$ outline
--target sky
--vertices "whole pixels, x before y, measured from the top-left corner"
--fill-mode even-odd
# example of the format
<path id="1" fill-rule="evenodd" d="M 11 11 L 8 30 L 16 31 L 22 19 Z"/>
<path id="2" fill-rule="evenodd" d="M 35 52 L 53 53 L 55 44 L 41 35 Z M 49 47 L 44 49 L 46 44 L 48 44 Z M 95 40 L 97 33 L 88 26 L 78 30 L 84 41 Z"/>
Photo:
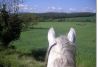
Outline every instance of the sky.
<path id="1" fill-rule="evenodd" d="M 47 12 L 69 12 L 67 13 L 74 12 L 96 12 L 96 0 L 24 0 L 24 2 L 20 4 L 19 3 L 20 11 L 25 12 L 42 13 Z"/>

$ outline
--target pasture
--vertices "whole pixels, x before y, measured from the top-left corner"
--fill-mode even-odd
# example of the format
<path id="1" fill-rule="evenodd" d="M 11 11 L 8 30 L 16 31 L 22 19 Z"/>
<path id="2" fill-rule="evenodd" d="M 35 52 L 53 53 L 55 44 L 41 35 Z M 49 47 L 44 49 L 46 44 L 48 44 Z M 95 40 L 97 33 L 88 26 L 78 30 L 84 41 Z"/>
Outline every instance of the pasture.
<path id="1" fill-rule="evenodd" d="M 74 27 L 76 31 L 77 37 L 76 41 L 77 47 L 77 54 L 76 59 L 77 67 L 95 67 L 96 65 L 96 23 L 86 22 L 41 22 L 39 23 L 38 24 L 33 26 L 34 27 L 30 26 L 27 31 L 23 31 L 21 34 L 21 35 L 20 39 L 11 43 L 13 45 L 17 48 L 16 49 L 13 54 L 12 52 L 11 54 L 12 51 L 13 53 L 13 50 L 11 50 L 10 49 L 10 54 L 5 54 L 8 52 L 6 51 L 1 51 L 0 58 L 0 65 L 1 63 L 4 64 L 9 65 L 9 64 L 13 67 L 26 67 L 24 66 L 29 67 L 44 67 L 45 63 L 43 59 L 44 59 L 45 56 L 44 56 L 48 46 L 48 42 L 47 37 L 48 30 L 50 27 L 54 27 L 55 31 L 58 37 L 60 35 L 65 35 L 69 31 L 70 27 Z M 22 54 L 20 58 L 20 55 L 17 55 L 19 54 L 17 53 Z M 3 60 L 2 58 L 3 56 Z"/>

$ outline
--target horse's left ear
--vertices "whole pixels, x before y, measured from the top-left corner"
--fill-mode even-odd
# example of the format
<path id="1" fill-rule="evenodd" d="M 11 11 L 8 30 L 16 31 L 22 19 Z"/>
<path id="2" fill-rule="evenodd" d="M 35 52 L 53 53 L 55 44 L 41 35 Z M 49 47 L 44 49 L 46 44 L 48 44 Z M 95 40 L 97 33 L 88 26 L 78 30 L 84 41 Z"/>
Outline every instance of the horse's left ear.
<path id="1" fill-rule="evenodd" d="M 74 28 L 70 28 L 70 30 L 67 36 L 68 40 L 73 43 L 75 43 L 76 37 L 76 33 Z"/>
<path id="2" fill-rule="evenodd" d="M 53 45 L 55 42 L 55 32 L 53 27 L 51 27 L 48 32 L 48 38 L 49 46 Z"/>

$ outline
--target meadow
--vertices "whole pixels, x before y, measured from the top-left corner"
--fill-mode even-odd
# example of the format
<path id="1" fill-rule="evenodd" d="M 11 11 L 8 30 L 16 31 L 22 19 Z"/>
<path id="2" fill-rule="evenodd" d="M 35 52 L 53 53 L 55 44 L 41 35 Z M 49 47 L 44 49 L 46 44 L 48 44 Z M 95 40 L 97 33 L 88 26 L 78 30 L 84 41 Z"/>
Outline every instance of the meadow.
<path id="1" fill-rule="evenodd" d="M 5 65 L 10 65 L 8 66 L 15 67 L 44 67 L 45 63 L 44 61 L 45 57 L 46 49 L 47 51 L 48 43 L 47 36 L 48 30 L 50 27 L 54 27 L 54 28 L 56 32 L 56 36 L 62 35 L 66 35 L 70 28 L 71 27 L 75 28 L 77 36 L 76 42 L 77 48 L 77 52 L 76 59 L 77 67 L 95 67 L 96 65 L 96 23 L 94 22 L 39 22 L 38 24 L 33 26 L 31 24 L 27 30 L 22 32 L 21 35 L 20 39 L 11 43 L 11 44 L 15 46 L 16 50 L 11 50 L 10 48 L 10 51 L 4 50 L 6 51 L 1 51 L 0 54 L 0 64 L 2 64 L 6 66 L 4 67 L 8 67 Z"/>

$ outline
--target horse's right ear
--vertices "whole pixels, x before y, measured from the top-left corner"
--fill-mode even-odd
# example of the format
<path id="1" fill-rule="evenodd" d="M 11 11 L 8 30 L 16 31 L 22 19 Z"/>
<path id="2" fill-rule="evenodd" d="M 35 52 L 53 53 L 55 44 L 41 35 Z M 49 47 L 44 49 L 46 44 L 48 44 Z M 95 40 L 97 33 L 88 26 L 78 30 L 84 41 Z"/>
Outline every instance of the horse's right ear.
<path id="1" fill-rule="evenodd" d="M 48 38 L 49 46 L 53 45 L 55 42 L 55 32 L 53 28 L 54 27 L 51 27 L 48 32 Z"/>
<path id="2" fill-rule="evenodd" d="M 76 37 L 76 33 L 74 28 L 70 28 L 70 30 L 67 36 L 68 40 L 73 43 L 75 43 Z"/>

